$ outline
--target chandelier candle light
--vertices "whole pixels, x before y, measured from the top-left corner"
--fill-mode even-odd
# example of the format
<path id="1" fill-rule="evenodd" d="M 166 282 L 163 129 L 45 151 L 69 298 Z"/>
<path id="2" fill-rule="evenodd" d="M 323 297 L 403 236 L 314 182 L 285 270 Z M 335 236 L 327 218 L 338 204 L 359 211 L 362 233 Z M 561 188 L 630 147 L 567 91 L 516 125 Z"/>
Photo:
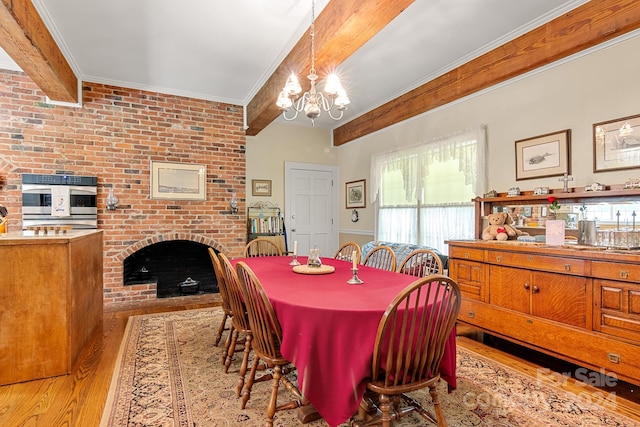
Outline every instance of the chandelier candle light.
<path id="1" fill-rule="evenodd" d="M 340 120 L 350 101 L 336 74 L 330 74 L 327 78 L 327 82 L 325 86 L 325 93 L 316 90 L 316 82 L 318 79 L 315 68 L 315 1 L 312 0 L 312 20 L 310 29 L 311 43 L 311 67 L 309 75 L 307 77 L 310 82 L 310 87 L 309 91 L 298 97 L 302 90 L 297 78 L 293 72 L 289 77 L 283 89 L 279 95 L 277 102 L 277 106 L 283 111 L 283 118 L 286 120 L 294 120 L 300 112 L 304 111 L 305 115 L 311 119 L 312 125 L 315 125 L 315 119 L 319 117 L 323 111 L 327 112 L 330 117 L 335 120 Z M 293 107 L 294 111 L 292 118 L 287 116 L 290 107 Z M 334 105 L 340 113 L 336 116 L 332 112 Z"/>

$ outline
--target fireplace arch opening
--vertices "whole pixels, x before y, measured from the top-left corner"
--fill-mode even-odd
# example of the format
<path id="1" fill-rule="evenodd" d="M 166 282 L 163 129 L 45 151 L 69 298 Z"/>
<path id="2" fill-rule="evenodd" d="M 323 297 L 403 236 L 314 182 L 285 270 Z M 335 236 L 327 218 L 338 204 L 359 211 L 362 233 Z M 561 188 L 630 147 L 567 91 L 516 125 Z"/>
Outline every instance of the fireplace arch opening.
<path id="1" fill-rule="evenodd" d="M 173 240 L 154 243 L 135 252 L 125 258 L 123 265 L 123 285 L 128 285 L 157 283 L 157 298 L 165 298 L 191 294 L 218 293 L 218 288 L 211 260 L 208 251 L 209 246 L 201 243 L 187 240 Z"/>

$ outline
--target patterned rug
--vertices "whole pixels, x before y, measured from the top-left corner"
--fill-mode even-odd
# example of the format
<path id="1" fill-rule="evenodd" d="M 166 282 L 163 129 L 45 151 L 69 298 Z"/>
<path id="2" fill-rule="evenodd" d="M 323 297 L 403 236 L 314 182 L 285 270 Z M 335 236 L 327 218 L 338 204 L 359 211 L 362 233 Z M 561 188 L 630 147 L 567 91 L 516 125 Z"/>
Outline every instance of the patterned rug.
<path id="1" fill-rule="evenodd" d="M 121 347 L 100 427 L 150 426 L 183 427 L 234 426 L 257 427 L 263 425 L 271 382 L 255 383 L 251 398 L 245 410 L 240 410 L 240 402 L 234 395 L 241 355 L 237 353 L 228 374 L 224 373 L 221 363 L 223 345 L 213 346 L 214 337 L 222 315 L 220 308 L 212 308 L 130 317 Z M 594 402 L 592 397 L 567 392 L 458 346 L 458 389 L 448 394 L 442 381 L 440 395 L 449 426 L 638 426 L 635 422 L 616 414 Z M 301 425 L 294 411 L 278 411 L 275 420 L 275 426 L 290 426 Z M 427 423 L 418 416 L 408 416 L 398 426 L 422 426 Z M 427 392 L 420 391 L 412 394 L 419 402 L 431 402 Z M 311 427 L 327 426 L 323 419 L 307 424 Z M 281 402 L 288 400 L 288 393 L 281 387 Z"/>

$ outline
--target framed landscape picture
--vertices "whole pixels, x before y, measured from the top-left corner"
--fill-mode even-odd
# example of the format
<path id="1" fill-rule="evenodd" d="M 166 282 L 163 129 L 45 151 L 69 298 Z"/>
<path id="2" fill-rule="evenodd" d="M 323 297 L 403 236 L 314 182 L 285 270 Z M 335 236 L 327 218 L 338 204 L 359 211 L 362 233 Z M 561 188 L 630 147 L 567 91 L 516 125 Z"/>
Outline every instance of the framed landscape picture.
<path id="1" fill-rule="evenodd" d="M 151 199 L 186 200 L 206 200 L 206 165 L 182 163 L 158 162 L 152 160 L 150 169 L 151 177 Z"/>
<path id="2" fill-rule="evenodd" d="M 521 180 L 546 177 L 559 176 L 566 174 L 570 174 L 570 129 L 565 130 L 521 140 L 515 141 L 516 159 L 516 180 Z"/>
<path id="3" fill-rule="evenodd" d="M 352 181 L 346 183 L 346 209 L 365 208 L 366 206 L 366 180 L 362 180 Z"/>

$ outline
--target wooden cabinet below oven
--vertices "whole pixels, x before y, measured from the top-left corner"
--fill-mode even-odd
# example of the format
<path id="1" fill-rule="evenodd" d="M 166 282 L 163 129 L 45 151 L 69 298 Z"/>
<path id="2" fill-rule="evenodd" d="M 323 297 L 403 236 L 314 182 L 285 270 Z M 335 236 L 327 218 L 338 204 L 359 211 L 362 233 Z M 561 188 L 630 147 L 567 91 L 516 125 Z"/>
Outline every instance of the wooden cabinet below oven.
<path id="1" fill-rule="evenodd" d="M 79 354 L 102 323 L 103 305 L 103 232 L 99 230 L 75 230 L 64 233 L 53 233 L 34 236 L 32 232 L 12 232 L 0 235 L 0 256 L 2 268 L 0 275 L 0 348 L 0 385 L 8 384 L 67 374 L 71 372 Z"/>

